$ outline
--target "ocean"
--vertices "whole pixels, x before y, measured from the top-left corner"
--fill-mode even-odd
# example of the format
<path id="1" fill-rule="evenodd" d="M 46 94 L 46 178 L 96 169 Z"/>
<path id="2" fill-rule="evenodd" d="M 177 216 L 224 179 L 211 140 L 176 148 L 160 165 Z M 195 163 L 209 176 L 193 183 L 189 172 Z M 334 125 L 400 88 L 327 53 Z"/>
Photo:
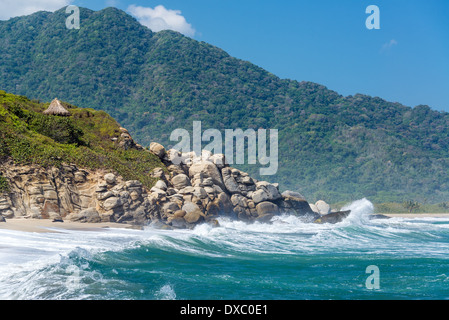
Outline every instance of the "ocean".
<path id="1" fill-rule="evenodd" d="M 304 223 L 295 216 L 277 216 L 270 224 L 252 223 L 219 219 L 220 226 L 200 225 L 192 230 L 159 230 L 148 227 L 143 230 L 113 228 L 95 231 L 65 230 L 55 228 L 56 233 L 35 233 L 5 230 L 0 230 L 0 299 L 36 300 L 292 300 L 449 299 L 449 218 L 395 218 L 384 220 L 369 220 L 368 215 L 373 212 L 373 205 L 366 198 L 347 205 L 353 213 L 344 221 L 334 225 Z"/>

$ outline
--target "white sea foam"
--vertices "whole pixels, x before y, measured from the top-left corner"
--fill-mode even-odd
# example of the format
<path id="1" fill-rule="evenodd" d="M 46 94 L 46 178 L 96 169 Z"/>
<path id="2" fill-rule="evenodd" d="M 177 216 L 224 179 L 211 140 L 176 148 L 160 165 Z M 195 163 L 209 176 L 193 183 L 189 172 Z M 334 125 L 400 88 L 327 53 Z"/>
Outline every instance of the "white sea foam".
<path id="1" fill-rule="evenodd" d="M 0 299 L 89 299 L 94 291 L 92 286 L 107 287 L 109 279 L 105 279 L 101 273 L 91 268 L 91 262 L 94 256 L 103 252 L 118 252 L 142 248 L 179 255 L 201 256 L 221 259 L 234 258 L 256 259 L 259 255 L 276 257 L 281 255 L 304 256 L 341 254 L 374 256 L 429 257 L 447 257 L 449 253 L 449 245 L 446 240 L 449 234 L 449 220 L 438 218 L 370 220 L 368 215 L 374 212 L 372 203 L 365 198 L 346 205 L 342 210 L 351 210 L 349 217 L 336 225 L 304 223 L 300 218 L 290 215 L 275 216 L 270 223 L 247 223 L 223 218 L 219 218 L 220 227 L 213 227 L 207 224 L 200 225 L 191 230 L 159 230 L 148 228 L 144 230 L 112 229 L 101 231 L 85 231 L 61 230 L 57 233 L 34 233 L 5 230 L 0 230 Z M 161 285 L 153 294 L 156 299 L 176 299 L 177 295 L 173 284 L 167 283 Z M 114 268 L 110 275 L 118 277 L 120 273 Z M 113 280 L 120 283 L 120 278 Z"/>

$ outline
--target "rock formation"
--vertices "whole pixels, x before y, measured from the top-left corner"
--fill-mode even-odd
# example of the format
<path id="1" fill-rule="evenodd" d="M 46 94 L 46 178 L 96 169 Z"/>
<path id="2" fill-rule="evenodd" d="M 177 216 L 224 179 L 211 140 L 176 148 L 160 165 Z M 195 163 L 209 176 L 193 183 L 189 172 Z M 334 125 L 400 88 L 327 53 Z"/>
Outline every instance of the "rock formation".
<path id="1" fill-rule="evenodd" d="M 224 155 L 213 155 L 206 152 L 198 158 L 194 153 L 182 154 L 175 150 L 167 150 L 160 144 L 152 143 L 149 151 L 161 158 L 167 170 L 156 168 L 150 174 L 160 180 L 149 191 L 138 181 L 127 181 L 111 172 L 84 170 L 73 165 L 64 165 L 59 168 L 44 168 L 36 166 L 18 166 L 11 162 L 4 163 L 3 174 L 10 182 L 10 193 L 0 195 L 0 215 L 6 218 L 23 217 L 60 220 L 65 219 L 84 222 L 117 222 L 141 225 L 151 224 L 167 228 L 190 228 L 199 223 L 207 222 L 215 224 L 218 217 L 223 216 L 251 222 L 257 221 L 268 222 L 274 216 L 282 213 L 293 214 L 309 222 L 326 222 L 322 217 L 323 211 L 329 213 L 330 209 L 324 203 L 317 204 L 319 213 L 315 212 L 300 193 L 289 191 L 280 194 L 278 185 L 254 179 L 247 174 L 226 164 Z M 126 129 L 122 129 L 123 148 L 135 147 L 135 144 Z M 328 221 L 335 222 L 335 218 Z"/>

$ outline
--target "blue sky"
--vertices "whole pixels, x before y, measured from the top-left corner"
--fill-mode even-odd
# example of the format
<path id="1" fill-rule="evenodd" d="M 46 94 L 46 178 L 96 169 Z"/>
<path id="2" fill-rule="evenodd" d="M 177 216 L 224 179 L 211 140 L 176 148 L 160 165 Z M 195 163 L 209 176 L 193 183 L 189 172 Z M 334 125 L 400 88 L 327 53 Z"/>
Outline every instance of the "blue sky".
<path id="1" fill-rule="evenodd" d="M 346 96 L 361 93 L 379 97 L 413 107 L 419 104 L 426 104 L 436 110 L 449 111 L 449 1 L 445 0 L 337 0 L 277 0 L 121 0 L 60 0 L 64 2 L 96 10 L 111 6 L 136 14 L 140 12 L 145 16 L 144 8 L 155 8 L 161 4 L 166 13 L 171 13 L 179 20 L 166 21 L 168 25 L 180 23 L 183 31 L 194 39 L 207 42 L 223 49 L 233 56 L 253 63 L 282 78 L 317 82 Z M 377 5 L 380 10 L 380 30 L 370 30 L 366 28 L 365 21 L 369 15 L 365 11 L 369 5 Z M 155 23 L 151 19 L 140 16 L 142 23 Z M 40 3 L 45 0 L 33 0 Z M 172 10 L 180 10 L 173 14 Z"/>

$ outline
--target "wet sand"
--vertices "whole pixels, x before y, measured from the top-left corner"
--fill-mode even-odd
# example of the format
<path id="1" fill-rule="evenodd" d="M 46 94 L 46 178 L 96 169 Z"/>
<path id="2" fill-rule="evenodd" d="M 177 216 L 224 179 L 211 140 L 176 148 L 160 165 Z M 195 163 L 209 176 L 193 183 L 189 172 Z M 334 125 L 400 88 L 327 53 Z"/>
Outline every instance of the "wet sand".
<path id="1" fill-rule="evenodd" d="M 449 213 L 393 213 L 395 214 L 389 213 L 388 213 L 383 214 L 390 217 L 409 218 L 449 218 Z"/>

